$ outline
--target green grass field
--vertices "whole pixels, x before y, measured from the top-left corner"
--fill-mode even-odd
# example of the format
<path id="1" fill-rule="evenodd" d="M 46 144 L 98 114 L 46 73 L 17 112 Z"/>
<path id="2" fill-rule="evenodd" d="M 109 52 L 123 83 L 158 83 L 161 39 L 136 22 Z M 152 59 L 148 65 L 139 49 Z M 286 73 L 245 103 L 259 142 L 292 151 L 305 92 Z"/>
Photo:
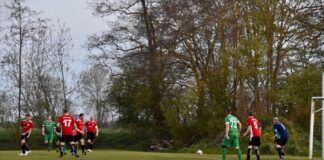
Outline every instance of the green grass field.
<path id="1" fill-rule="evenodd" d="M 205 155 L 199 156 L 195 154 L 170 153 L 162 153 L 140 152 L 127 151 L 105 150 L 95 150 L 95 151 L 86 155 L 80 155 L 80 160 L 90 159 L 91 160 L 221 160 L 221 155 Z M 50 152 L 37 150 L 38 151 L 33 151 L 27 156 L 17 156 L 21 151 L 0 151 L 0 160 L 55 160 L 59 159 L 58 154 L 54 151 Z M 295 157 L 287 156 L 285 160 L 306 160 L 308 157 Z M 276 160 L 276 157 L 274 156 L 263 156 L 262 159 Z M 61 159 L 77 159 L 77 158 L 68 154 Z M 227 159 L 232 160 L 238 159 L 233 155 L 229 155 Z"/>

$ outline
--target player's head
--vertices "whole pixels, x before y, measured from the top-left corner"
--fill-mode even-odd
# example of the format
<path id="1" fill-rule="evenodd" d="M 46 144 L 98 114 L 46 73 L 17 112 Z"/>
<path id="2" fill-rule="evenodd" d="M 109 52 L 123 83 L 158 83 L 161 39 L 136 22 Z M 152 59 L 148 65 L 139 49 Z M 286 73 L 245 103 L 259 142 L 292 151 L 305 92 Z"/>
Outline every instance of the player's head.
<path id="1" fill-rule="evenodd" d="M 69 114 L 69 113 L 68 109 L 64 109 L 63 112 L 63 114 Z"/>
<path id="2" fill-rule="evenodd" d="M 80 119 L 84 119 L 84 114 L 82 113 L 80 113 L 79 116 Z"/>
<path id="3" fill-rule="evenodd" d="M 50 114 L 47 118 L 47 120 L 51 121 L 52 120 L 52 116 Z"/>
<path id="4" fill-rule="evenodd" d="M 94 116 L 92 114 L 90 117 L 90 121 L 93 121 L 94 120 Z"/>
<path id="5" fill-rule="evenodd" d="M 26 114 L 26 118 L 27 120 L 31 120 L 32 116 L 30 114 Z"/>
<path id="6" fill-rule="evenodd" d="M 249 111 L 248 114 L 248 116 L 253 116 L 253 112 L 251 111 Z"/>
<path id="7" fill-rule="evenodd" d="M 226 110 L 226 113 L 227 115 L 232 113 L 231 108 L 229 106 Z"/>
<path id="8" fill-rule="evenodd" d="M 273 120 L 273 122 L 274 124 L 279 122 L 279 118 L 278 117 L 274 117 Z"/>

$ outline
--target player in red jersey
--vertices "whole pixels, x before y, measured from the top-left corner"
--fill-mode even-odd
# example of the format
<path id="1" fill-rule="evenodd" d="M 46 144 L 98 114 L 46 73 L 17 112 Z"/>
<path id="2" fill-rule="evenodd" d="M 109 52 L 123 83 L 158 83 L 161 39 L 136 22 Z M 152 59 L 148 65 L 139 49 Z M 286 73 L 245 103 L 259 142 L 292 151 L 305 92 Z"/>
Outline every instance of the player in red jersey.
<path id="1" fill-rule="evenodd" d="M 84 115 L 82 112 L 79 116 L 79 117 L 76 121 L 76 134 L 74 138 L 74 140 L 77 147 L 79 140 L 80 142 L 83 156 L 84 155 L 86 155 L 86 153 L 84 149 L 85 149 L 85 144 L 84 139 L 83 137 L 85 128 Z M 76 149 L 77 151 L 77 148 Z"/>
<path id="2" fill-rule="evenodd" d="M 86 125 L 87 138 L 88 148 L 88 152 L 92 152 L 93 146 L 93 144 L 96 136 L 97 137 L 99 134 L 99 129 L 96 122 L 93 117 L 94 116 L 91 116 L 89 121 L 87 121 L 85 125 Z"/>
<path id="3" fill-rule="evenodd" d="M 22 128 L 21 139 L 21 145 L 22 153 L 19 155 L 27 155 L 31 152 L 27 143 L 30 135 L 31 135 L 32 130 L 33 126 L 33 123 L 31 119 L 32 118 L 30 114 L 27 114 L 26 117 L 26 119 L 22 121 L 21 122 L 20 124 Z"/>
<path id="4" fill-rule="evenodd" d="M 252 112 L 249 112 L 249 117 L 247 121 L 248 127 L 246 131 L 243 135 L 244 136 L 246 136 L 249 132 L 250 134 L 250 140 L 247 152 L 247 160 L 251 160 L 250 159 L 252 153 L 252 149 L 254 148 L 256 152 L 256 154 L 257 160 L 261 159 L 260 158 L 260 153 L 259 149 L 261 142 L 260 143 L 261 131 L 261 126 L 259 121 L 254 117 Z"/>
<path id="5" fill-rule="evenodd" d="M 61 127 L 61 131 L 62 135 L 60 143 L 60 157 L 63 157 L 64 153 L 64 148 L 65 142 L 68 142 L 70 145 L 72 153 L 73 154 L 77 157 L 79 157 L 76 152 L 76 148 L 74 142 L 74 130 L 76 127 L 74 117 L 69 114 L 68 110 L 65 109 L 63 115 L 58 118 L 58 127 Z"/>

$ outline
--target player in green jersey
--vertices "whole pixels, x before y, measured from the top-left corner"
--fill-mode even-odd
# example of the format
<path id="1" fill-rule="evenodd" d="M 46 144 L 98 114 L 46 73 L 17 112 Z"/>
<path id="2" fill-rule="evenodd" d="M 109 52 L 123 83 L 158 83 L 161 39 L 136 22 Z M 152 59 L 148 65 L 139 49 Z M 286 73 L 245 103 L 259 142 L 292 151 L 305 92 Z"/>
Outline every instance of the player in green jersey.
<path id="1" fill-rule="evenodd" d="M 42 134 L 44 137 L 44 142 L 47 146 L 47 148 L 49 152 L 52 148 L 52 144 L 54 136 L 54 130 L 56 126 L 54 121 L 52 121 L 52 117 L 50 116 L 48 116 L 46 121 L 43 122 L 42 129 Z"/>
<path id="2" fill-rule="evenodd" d="M 240 122 L 237 117 L 233 116 L 230 109 L 227 109 L 226 113 L 227 115 L 225 119 L 225 136 L 223 140 L 222 146 L 223 154 L 223 160 L 226 160 L 227 148 L 230 147 L 235 147 L 237 150 L 238 159 L 241 160 L 242 160 L 241 149 L 240 151 L 239 144 L 239 138 L 240 132 L 242 128 L 242 124 Z"/>

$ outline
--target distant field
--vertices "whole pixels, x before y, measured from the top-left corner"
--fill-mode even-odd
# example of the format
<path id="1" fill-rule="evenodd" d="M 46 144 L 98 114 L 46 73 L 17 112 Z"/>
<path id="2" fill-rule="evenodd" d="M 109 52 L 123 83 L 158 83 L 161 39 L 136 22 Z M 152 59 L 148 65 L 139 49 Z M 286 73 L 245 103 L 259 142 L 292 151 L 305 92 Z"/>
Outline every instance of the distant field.
<path id="1" fill-rule="evenodd" d="M 107 150 L 95 150 L 95 151 L 84 156 L 80 155 L 80 160 L 86 159 L 93 160 L 221 160 L 221 155 L 204 155 L 200 156 L 193 154 L 168 153 L 162 153 L 140 152 L 123 151 Z M 37 150 L 38 151 L 33 151 L 27 156 L 17 156 L 21 151 L 0 151 L 0 160 L 58 160 L 58 154 L 54 151 L 50 152 Z M 288 156 L 285 160 L 306 160 L 308 157 L 292 157 Z M 276 160 L 276 157 L 274 156 L 263 156 L 262 159 Z M 62 159 L 67 159 L 72 160 L 77 158 L 72 156 L 69 154 Z M 226 159 L 231 160 L 237 159 L 236 156 L 231 155 Z"/>

